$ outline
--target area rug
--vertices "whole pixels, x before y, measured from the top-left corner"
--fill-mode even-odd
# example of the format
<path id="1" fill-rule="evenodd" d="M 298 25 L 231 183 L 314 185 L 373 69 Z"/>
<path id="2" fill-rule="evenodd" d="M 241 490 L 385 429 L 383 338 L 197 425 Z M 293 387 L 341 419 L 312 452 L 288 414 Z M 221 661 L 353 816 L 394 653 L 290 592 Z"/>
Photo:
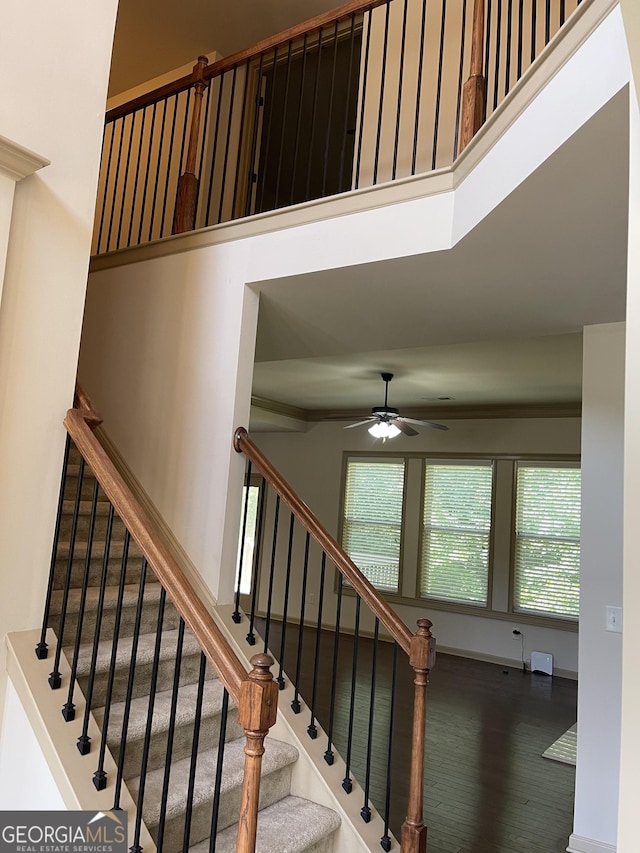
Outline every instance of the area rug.
<path id="1" fill-rule="evenodd" d="M 545 758 L 576 766 L 577 739 L 577 724 L 574 724 L 541 755 Z"/>

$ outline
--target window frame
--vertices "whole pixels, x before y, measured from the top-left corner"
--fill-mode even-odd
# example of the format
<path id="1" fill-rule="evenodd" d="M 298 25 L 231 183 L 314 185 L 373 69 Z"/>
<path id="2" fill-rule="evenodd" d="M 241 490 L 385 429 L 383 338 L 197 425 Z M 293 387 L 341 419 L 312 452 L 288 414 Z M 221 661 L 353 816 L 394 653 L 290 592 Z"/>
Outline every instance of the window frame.
<path id="1" fill-rule="evenodd" d="M 566 457 L 562 459 L 535 459 L 521 458 L 514 460 L 512 492 L 510 561 L 509 584 L 509 611 L 515 618 L 530 617 L 544 620 L 546 625 L 549 621 L 566 623 L 577 626 L 579 622 L 579 615 L 552 614 L 544 611 L 521 610 L 516 607 L 516 564 L 515 566 L 517 539 L 517 482 L 519 466 L 525 467 L 548 468 L 569 468 L 581 470 L 581 459 L 571 459 Z M 580 547 L 582 538 L 581 533 L 577 540 Z M 582 506 L 582 491 L 579 502 Z"/>

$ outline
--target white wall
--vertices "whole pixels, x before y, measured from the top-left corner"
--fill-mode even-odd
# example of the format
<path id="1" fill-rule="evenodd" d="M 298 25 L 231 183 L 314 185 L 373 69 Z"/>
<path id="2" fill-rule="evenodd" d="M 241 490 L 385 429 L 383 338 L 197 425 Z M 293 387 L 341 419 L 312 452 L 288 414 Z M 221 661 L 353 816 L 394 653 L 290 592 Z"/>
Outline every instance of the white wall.
<path id="1" fill-rule="evenodd" d="M 550 419 L 458 420 L 444 421 L 449 427 L 449 432 L 424 430 L 415 438 L 398 437 L 384 447 L 369 436 L 365 428 L 345 431 L 342 423 L 319 423 L 304 433 L 257 433 L 252 437 L 272 463 L 300 495 L 331 534 L 337 537 L 340 511 L 343 456 L 344 451 L 414 452 L 500 454 L 578 454 L 580 450 L 580 421 L 576 418 Z M 505 619 L 463 614 L 432 608 L 419 600 L 415 606 L 398 603 L 393 605 L 412 631 L 418 619 L 426 615 L 434 622 L 433 632 L 440 646 L 474 654 L 486 659 L 499 658 L 516 662 L 520 660 L 521 645 L 513 639 L 512 629 L 519 627 L 525 636 L 525 660 L 533 649 L 553 653 L 555 668 L 577 673 L 577 633 L 529 624 L 517 618 Z M 267 528 L 264 562 L 261 603 L 264 607 L 266 577 L 270 556 L 271 533 Z M 332 583 L 325 602 L 324 621 L 331 622 L 335 609 L 335 596 Z M 316 592 L 319 570 L 317 558 L 310 562 L 309 591 Z M 278 577 L 275 584 L 274 611 L 281 612 L 283 579 Z M 300 575 L 294 571 L 291 586 L 293 603 L 300 600 Z M 352 602 L 346 606 L 346 620 L 350 617 Z M 404 570 L 415 575 L 415 554 L 414 564 Z M 414 581 L 404 592 L 411 596 Z M 307 619 L 313 616 L 314 608 L 309 606 Z"/>
<path id="2" fill-rule="evenodd" d="M 623 322 L 584 328 L 583 384 L 581 576 L 578 717 L 578 754 L 574 824 L 574 836 L 615 846 L 616 835 L 620 749 L 620 720 L 622 673 L 622 635 L 606 631 L 605 605 L 622 606 L 624 370 L 625 328 Z"/>
<path id="3" fill-rule="evenodd" d="M 102 131 L 102 121 L 117 0 L 89 4 L 83 0 L 62 0 L 53 4 L 38 0 L 32 3 L 4 3 L 0 33 L 0 97 L 3 135 L 51 160 L 51 165 L 16 186 L 0 315 L 0 570 L 2 585 L 0 600 L 0 705 L 4 690 L 4 634 L 39 624 L 48 572 L 64 441 L 63 416 L 72 401 L 83 308 Z"/>
<path id="4" fill-rule="evenodd" d="M 66 810 L 65 804 L 38 741 L 12 682 L 8 680 L 0 737 L 0 810 Z"/>

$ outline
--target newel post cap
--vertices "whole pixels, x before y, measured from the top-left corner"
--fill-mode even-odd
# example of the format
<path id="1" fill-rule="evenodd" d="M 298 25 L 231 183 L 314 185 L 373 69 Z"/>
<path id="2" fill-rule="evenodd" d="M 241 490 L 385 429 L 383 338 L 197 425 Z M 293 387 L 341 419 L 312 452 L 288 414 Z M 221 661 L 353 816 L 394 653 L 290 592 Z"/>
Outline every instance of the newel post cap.
<path id="1" fill-rule="evenodd" d="M 241 726 L 248 731 L 265 732 L 274 725 L 277 717 L 277 706 L 279 687 L 273 678 L 270 668 L 275 661 L 267 654 L 256 654 L 251 659 L 252 670 L 248 674 L 247 679 L 242 683 L 238 713 L 238 719 Z"/>

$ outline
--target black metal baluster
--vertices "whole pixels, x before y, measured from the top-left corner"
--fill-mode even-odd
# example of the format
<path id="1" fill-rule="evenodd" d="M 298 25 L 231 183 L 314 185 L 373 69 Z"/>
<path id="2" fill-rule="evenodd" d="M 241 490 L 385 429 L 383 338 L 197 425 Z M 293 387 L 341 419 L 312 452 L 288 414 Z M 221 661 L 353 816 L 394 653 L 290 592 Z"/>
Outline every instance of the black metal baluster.
<path id="1" fill-rule="evenodd" d="M 204 652 L 201 652 L 195 715 L 188 788 L 187 794 L 182 851 L 188 851 L 190 846 L 190 837 L 196 776 L 200 730 L 201 722 L 205 675 L 207 661 Z"/>
<path id="2" fill-rule="evenodd" d="M 484 72 L 485 82 L 485 93 L 488 89 L 489 71 L 489 67 L 491 52 L 491 29 L 492 7 L 492 0 L 487 0 L 486 38 L 485 55 L 485 68 Z M 488 97 L 485 95 L 484 113 L 484 117 L 486 121 L 488 110 Z"/>
<path id="3" fill-rule="evenodd" d="M 278 46 L 274 47 L 273 64 L 273 73 L 271 87 L 271 96 L 268 103 L 264 107 L 268 106 L 268 114 L 265 139 L 266 139 L 266 145 L 264 159 L 264 165 L 259 196 L 260 203 L 258 212 L 264 211 L 264 194 L 266 178 L 268 170 L 267 165 L 269 161 L 269 153 L 271 146 L 271 132 L 273 116 L 273 109 L 275 100 L 276 84 L 278 61 Z M 265 90 L 265 95 L 268 88 L 268 85 Z"/>
<path id="4" fill-rule="evenodd" d="M 389 853 L 391 846 L 391 840 L 389 834 L 390 800 L 391 782 L 391 767 L 393 748 L 393 736 L 395 709 L 396 683 L 397 671 L 398 645 L 394 641 L 390 705 L 389 728 L 387 758 L 386 791 L 385 795 L 384 834 L 380 842 L 385 853 Z"/>
<path id="5" fill-rule="evenodd" d="M 294 690 L 294 698 L 291 703 L 291 707 L 295 714 L 300 713 L 301 707 L 299 697 L 299 688 L 301 672 L 302 651 L 304 636 L 304 619 L 306 604 L 306 591 L 308 572 L 308 563 L 310 539 L 310 535 L 307 530 L 305 540 L 305 546 L 303 568 L 303 574 L 301 595 L 300 616 L 299 626 L 296 671 Z"/>
<path id="6" fill-rule="evenodd" d="M 436 98 L 434 122 L 433 147 L 432 156 L 432 170 L 436 170 L 437 158 L 437 149 L 439 130 L 440 107 L 441 99 L 444 49 L 446 18 L 446 0 L 442 0 L 442 9 L 440 39 L 438 68 Z"/>
<path id="7" fill-rule="evenodd" d="M 151 170 L 151 149 L 153 145 L 153 132 L 156 126 L 156 114 L 159 102 L 155 101 L 151 110 L 151 126 L 149 130 L 149 148 L 147 152 L 147 166 L 144 172 L 144 183 L 142 191 L 142 201 L 140 205 L 140 221 L 138 224 L 138 244 L 142 243 L 142 227 L 144 223 L 144 215 L 147 208 L 147 191 L 149 188 L 149 173 Z M 140 146 L 144 140 L 144 134 L 141 133 Z M 145 116 L 148 111 L 145 109 Z M 142 156 L 142 146 L 140 152 Z"/>
<path id="8" fill-rule="evenodd" d="M 305 190 L 305 201 L 310 198 L 311 169 L 313 161 L 313 150 L 317 111 L 319 84 L 321 68 L 323 27 L 320 27 L 318 34 L 318 51 L 314 89 L 312 107 L 312 113 L 308 154 L 308 159 L 307 174 Z"/>
<path id="9" fill-rule="evenodd" d="M 349 110 L 351 102 L 351 86 L 349 86 L 345 103 L 343 126 L 342 142 L 340 154 L 340 162 L 337 188 L 338 192 L 342 187 L 343 182 L 347 137 L 350 130 L 348 126 Z M 353 63 L 355 25 L 355 15 L 351 14 L 350 41 L 350 50 L 347 81 L 351 79 Z M 337 39 L 336 41 L 336 50 L 337 48 Z M 353 166 L 353 157 L 351 166 Z"/>
<path id="10" fill-rule="evenodd" d="M 321 197 L 325 197 L 326 193 L 326 187 L 328 160 L 329 151 L 330 133 L 332 125 L 334 95 L 335 85 L 336 66 L 338 47 L 338 22 L 336 20 L 333 37 L 333 56 L 331 78 L 329 97 L 328 114 L 326 124 L 325 144 L 324 148 L 323 167 L 323 173 Z M 350 90 L 348 90 L 347 99 L 349 98 Z M 347 78 L 350 81 L 350 72 Z"/>
<path id="11" fill-rule="evenodd" d="M 523 30 L 524 26 L 524 0 L 519 0 L 518 21 L 518 38 L 517 61 L 517 80 L 519 80 L 522 75 L 522 70 L 524 46 L 523 42 L 524 36 Z"/>
<path id="12" fill-rule="evenodd" d="M 48 626 L 53 591 L 55 579 L 57 554 L 64 503 L 64 498 L 67 479 L 67 472 L 71 443 L 71 438 L 67 433 L 65 443 L 65 447 L 61 477 L 61 483 L 56 517 L 56 521 L 50 568 L 40 640 L 35 649 L 36 658 L 40 660 L 46 659 L 48 655 L 48 645 L 46 641 L 46 634 Z"/>
<path id="13" fill-rule="evenodd" d="M 77 742 L 78 749 L 83 756 L 90 752 L 90 739 L 88 731 L 93 695 L 96 667 L 104 606 L 104 602 L 106 590 L 113 524 L 115 513 L 114 507 L 110 504 L 108 513 L 101 575 L 100 582 L 98 602 L 96 610 L 96 622 L 92 647 L 88 685 L 86 693 L 85 709 L 82 732 Z"/>
<path id="14" fill-rule="evenodd" d="M 545 19 L 545 46 L 549 43 L 550 37 L 551 11 L 551 0 L 546 0 Z"/>
<path id="15" fill-rule="evenodd" d="M 226 740 L 226 734 L 228 714 L 229 696 L 228 692 L 225 687 L 223 691 L 223 696 L 220 721 L 220 731 L 219 735 L 214 786 L 214 792 L 210 836 L 209 853 L 215 853 L 220 804 L 221 785 L 223 768 L 224 752 Z"/>
<path id="16" fill-rule="evenodd" d="M 505 96 L 509 93 L 510 87 L 511 63 L 512 35 L 513 0 L 508 0 L 508 10 L 507 37 L 505 69 Z"/>
<path id="17" fill-rule="evenodd" d="M 417 150 L 418 146 L 419 124 L 421 104 L 421 97 L 425 40 L 426 22 L 426 0 L 423 0 L 422 7 L 422 13 L 418 67 L 415 116 L 413 148 L 411 174 L 416 174 Z"/>
<path id="18" fill-rule="evenodd" d="M 99 229 L 98 228 L 97 251 L 99 255 L 107 206 L 107 201 L 113 149 L 115 134 L 114 122 L 110 122 L 110 127 L 111 133 L 109 147 L 109 152 L 105 169 L 104 191 L 103 195 Z M 105 134 L 106 132 L 106 124 L 105 126 Z"/>
<path id="19" fill-rule="evenodd" d="M 90 567 L 96 519 L 99 488 L 97 479 L 94 484 L 91 506 L 86 555 L 77 620 L 76 634 L 73 653 L 67 700 L 62 709 L 63 718 L 68 722 L 75 719 L 75 705 L 73 701 L 78 661 L 86 602 Z"/>
<path id="20" fill-rule="evenodd" d="M 222 222 L 222 217 L 225 193 L 226 180 L 230 139 L 232 124 L 233 112 L 235 101 L 235 93 L 237 74 L 237 66 L 233 68 L 232 77 L 232 81 L 230 97 L 230 101 L 224 157 L 222 171 L 222 179 L 220 195 L 220 200 L 218 214 L 218 223 Z M 233 211 L 232 209 L 230 218 L 233 218 Z"/>
<path id="21" fill-rule="evenodd" d="M 118 119 L 114 122 L 114 129 L 117 122 L 120 122 L 120 137 L 118 145 L 118 153 L 116 163 L 116 169 L 113 187 L 112 201 L 107 234 L 106 248 L 109 250 L 111 246 L 111 238 L 113 226 L 116 200 L 120 171 L 121 160 L 125 128 L 125 117 Z"/>
<path id="22" fill-rule="evenodd" d="M 532 14 L 531 37 L 531 62 L 532 64 L 536 57 L 536 40 L 537 32 L 536 34 L 537 24 L 537 0 L 532 0 Z"/>
<path id="23" fill-rule="evenodd" d="M 380 91 L 376 140 L 376 145 L 374 158 L 373 181 L 374 186 L 377 182 L 378 170 L 381 139 L 385 89 L 386 73 L 386 67 L 388 48 L 389 20 L 390 16 L 390 4 L 391 0 L 387 0 L 385 14 L 385 26 L 384 31 L 380 86 Z"/>
<path id="24" fill-rule="evenodd" d="M 356 606 L 353 645 L 352 673 L 350 699 L 350 705 L 348 729 L 347 751 L 345 763 L 345 776 L 342 783 L 342 787 L 348 795 L 352 790 L 352 781 L 350 777 L 350 773 L 355 706 L 357 674 L 358 650 L 360 610 L 361 601 L 360 596 L 356 594 Z"/>
<path id="25" fill-rule="evenodd" d="M 496 40 L 495 55 L 494 78 L 493 107 L 494 111 L 496 109 L 498 102 L 500 67 L 501 41 L 502 6 L 502 0 L 496 0 L 497 9 L 496 12 Z"/>
<path id="26" fill-rule="evenodd" d="M 252 575 L 252 593 L 249 631 L 246 637 L 247 644 L 255 645 L 255 638 L 254 627 L 258 588 L 259 582 L 259 573 L 263 534 L 264 509 L 266 502 L 266 490 L 264 478 L 263 479 L 263 485 L 260 492 L 258 511 L 258 519 L 254 543 L 254 557 Z"/>
<path id="27" fill-rule="evenodd" d="M 177 121 L 179 95 L 176 93 L 173 97 L 173 104 L 174 110 L 171 125 L 171 131 L 167 156 L 167 163 L 164 176 L 164 189 L 163 200 L 161 208 L 162 212 L 160 226 L 159 237 L 163 237 L 165 225 L 165 220 L 168 208 L 168 195 L 172 162 L 173 163 L 175 134 Z M 161 161 L 159 157 L 158 162 L 158 170 L 160 170 Z M 152 223 L 150 224 L 149 240 L 151 236 Z"/>
<path id="28" fill-rule="evenodd" d="M 374 626 L 374 632 L 372 654 L 371 687 L 370 696 L 370 704 L 368 726 L 367 749 L 365 778 L 364 797 L 363 806 L 360 813 L 363 820 L 367 823 L 371 821 L 371 810 L 369 806 L 370 778 L 373 741 L 373 729 L 376 688 L 377 660 L 379 629 L 379 620 L 376 616 Z"/>
<path id="29" fill-rule="evenodd" d="M 284 94 L 283 107 L 282 124 L 280 136 L 280 142 L 274 201 L 274 209 L 278 209 L 278 200 L 282 167 L 286 121 L 286 115 L 287 111 L 290 82 L 291 59 L 292 49 L 292 41 L 288 41 L 288 48 L 286 64 L 286 73 Z"/>
<path id="30" fill-rule="evenodd" d="M 302 112 L 304 101 L 304 94 L 306 70 L 308 51 L 308 34 L 305 33 L 303 41 L 302 66 L 301 72 L 300 91 L 298 105 L 296 125 L 296 131 L 294 149 L 294 153 L 292 162 L 291 185 L 289 204 L 293 204 L 295 189 L 295 179 L 297 168 L 297 163 L 299 150 L 300 132 Z"/>
<path id="31" fill-rule="evenodd" d="M 566 19 L 566 9 L 565 0 L 560 0 L 559 13 L 559 23 L 560 27 L 563 25 Z"/>
<path id="32" fill-rule="evenodd" d="M 119 639 L 122 611 L 128 566 L 128 556 L 130 544 L 130 533 L 125 528 L 125 535 L 123 543 L 123 550 L 114 625 L 109 672 L 105 697 L 105 707 L 101 730 L 101 735 L 97 767 L 94 777 L 104 789 L 107 775 L 104 769 L 104 765 L 108 736 L 113 688 L 115 680 L 117 657 L 117 650 Z M 79 739 L 78 747 L 82 752 Z M 86 723 L 88 727 L 88 713 Z"/>
<path id="33" fill-rule="evenodd" d="M 137 797 L 133 844 L 130 848 L 130 853 L 142 853 L 140 842 L 141 827 L 150 747 L 159 668 L 166 594 L 163 586 L 160 593 L 152 669 L 150 681 L 149 696 L 140 772 L 140 783 Z"/>
<path id="34" fill-rule="evenodd" d="M 151 205 L 151 213 L 149 217 L 149 234 L 146 239 L 150 241 L 153 233 L 153 224 L 156 212 L 156 204 L 158 197 L 158 186 L 160 178 L 160 164 L 162 160 L 162 154 L 164 146 L 164 130 L 167 120 L 167 111 L 169 107 L 169 100 L 165 97 L 162 113 L 162 122 L 160 126 L 160 132 L 158 148 L 158 157 L 156 161 L 156 178 L 153 185 L 153 201 Z M 149 157 L 151 157 L 151 152 L 153 149 L 153 139 L 149 146 Z"/>
<path id="35" fill-rule="evenodd" d="M 240 546 L 237 580 L 235 594 L 235 609 L 232 615 L 232 620 L 238 625 L 241 621 L 241 616 L 239 607 L 240 603 L 241 582 L 244 563 L 246 540 L 246 531 L 248 515 L 248 508 L 250 493 L 250 485 L 252 465 L 248 459 L 245 477 L 245 490 Z"/>
<path id="36" fill-rule="evenodd" d="M 331 684 L 331 689 L 327 746 L 324 756 L 325 762 L 329 765 L 333 765 L 334 761 L 334 754 L 332 746 L 335 704 L 337 681 L 338 656 L 339 648 L 342 595 L 343 591 L 343 578 L 340 573 L 338 576 L 338 584 L 336 610 L 336 624 L 334 636 L 334 643 Z"/>
<path id="37" fill-rule="evenodd" d="M 119 758 L 115 783 L 114 801 L 113 810 L 120 810 L 120 801 L 123 778 L 131 704 L 133 693 L 139 637 L 144 599 L 146 576 L 148 565 L 144 557 L 142 563 L 133 633 L 126 692 L 124 703 L 123 719 L 121 733 Z M 102 780 L 94 778 L 94 783 L 97 789 L 101 790 Z"/>
<path id="38" fill-rule="evenodd" d="M 207 206 L 205 217 L 205 226 L 212 224 L 210 221 L 210 213 L 213 191 L 213 186 L 216 169 L 216 165 L 218 142 L 218 137 L 220 125 L 220 117 L 222 101 L 224 80 L 224 74 L 218 77 L 219 86 L 218 87 L 218 98 L 216 110 L 215 127 L 213 137 L 213 143 L 211 159 Z M 210 84 L 210 90 L 212 90 L 213 84 L 213 79 Z"/>
<path id="39" fill-rule="evenodd" d="M 264 99 L 261 92 L 262 88 L 262 76 L 264 57 L 263 53 L 260 54 L 258 73 L 257 76 L 257 88 L 254 120 L 252 134 L 251 153 L 249 163 L 249 173 L 247 179 L 247 197 L 245 207 L 245 216 L 251 215 L 251 206 L 253 194 L 253 187 L 257 177 L 255 170 L 255 163 L 258 134 L 258 129 L 260 122 L 260 111 L 264 105 Z"/>
<path id="40" fill-rule="evenodd" d="M 163 784 L 160 808 L 160 818 L 158 826 L 157 850 L 162 852 L 165 828 L 173 747 L 175 732 L 175 725 L 180 683 L 180 676 L 185 626 L 184 620 L 180 617 L 178 629 L 171 703 L 163 779 Z"/>
<path id="41" fill-rule="evenodd" d="M 319 666 L 319 659 L 322 625 L 323 598 L 324 592 L 325 569 L 326 563 L 326 554 L 323 550 L 321 561 L 321 568 L 319 586 L 318 610 L 313 677 L 310 724 L 307 728 L 307 733 L 312 739 L 316 739 L 318 734 L 315 722 L 315 715 Z"/>
<path id="42" fill-rule="evenodd" d="M 247 103 L 249 91 L 249 82 L 250 74 L 249 61 L 245 65 L 245 81 L 242 106 L 242 110 L 240 118 L 240 127 L 238 139 L 238 152 L 242 151 L 244 132 L 245 117 L 247 113 Z M 236 204 L 240 181 L 240 156 L 238 156 L 236 162 L 236 175 L 234 185 L 234 190 L 232 204 L 231 219 L 236 218 Z"/>
<path id="43" fill-rule="evenodd" d="M 295 517 L 292 511 L 290 517 L 289 537 L 288 542 L 287 563 L 284 592 L 283 617 L 279 661 L 279 671 L 277 680 L 280 690 L 284 689 L 285 684 L 284 677 L 284 668 L 285 646 L 287 623 L 290 581 L 291 573 L 293 542 Z"/>
<path id="44" fill-rule="evenodd" d="M 276 559 L 278 531 L 280 503 L 280 495 L 277 494 L 274 515 L 271 560 L 270 567 L 267 606 L 265 626 L 264 651 L 266 654 L 268 650 L 268 642 L 270 630 L 272 602 Z"/>
<path id="45" fill-rule="evenodd" d="M 135 210 L 137 199 L 137 192 L 140 168 L 142 157 L 142 147 L 144 139 L 144 132 L 147 112 L 146 108 L 142 108 L 142 118 L 140 134 L 140 139 L 136 161 L 135 175 L 133 189 L 131 196 L 131 207 L 126 245 L 131 246 L 131 240 Z M 144 209 L 144 198 L 141 207 L 141 213 Z M 146 194 L 146 183 L 145 185 L 145 196 Z"/>
<path id="46" fill-rule="evenodd" d="M 53 669 L 49 676 L 48 681 L 51 689 L 59 689 L 61 685 L 61 674 L 59 669 L 64 638 L 64 633 L 70 588 L 78 523 L 85 467 L 85 461 L 82 456 L 80 461 L 74 508 L 73 513 L 66 572 L 58 627 L 56 651 L 54 659 Z"/>
<path id="47" fill-rule="evenodd" d="M 362 91 L 358 140 L 358 148 L 356 162 L 356 168 L 354 186 L 354 190 L 359 187 L 364 126 L 367 84 L 368 78 L 368 70 L 372 25 L 373 27 L 373 10 L 368 11 L 368 22 L 364 64 L 362 76 Z"/>
<path id="48" fill-rule="evenodd" d="M 455 126 L 454 136 L 453 159 L 457 158 L 459 140 L 460 122 L 462 99 L 463 74 L 466 32 L 466 16 L 467 0 L 463 0 L 461 20 L 460 57 L 458 82 L 457 93 L 457 100 Z"/>
<path id="49" fill-rule="evenodd" d="M 131 156 L 131 151 L 135 129 L 137 111 L 131 114 L 132 119 L 129 136 L 123 181 L 123 190 L 116 241 L 116 249 L 122 248 L 120 242 L 124 217 L 125 201 L 126 201 L 129 175 Z M 131 193 L 132 203 L 135 201 L 135 194 Z M 123 131 L 124 133 L 124 124 Z"/>
<path id="50" fill-rule="evenodd" d="M 397 161 L 399 141 L 402 98 L 403 79 L 404 71 L 404 60 L 406 37 L 407 20 L 408 0 L 404 0 L 402 32 L 401 41 L 400 58 L 398 88 L 398 95 L 393 159 L 392 170 L 392 179 L 395 180 L 397 171 Z"/>

